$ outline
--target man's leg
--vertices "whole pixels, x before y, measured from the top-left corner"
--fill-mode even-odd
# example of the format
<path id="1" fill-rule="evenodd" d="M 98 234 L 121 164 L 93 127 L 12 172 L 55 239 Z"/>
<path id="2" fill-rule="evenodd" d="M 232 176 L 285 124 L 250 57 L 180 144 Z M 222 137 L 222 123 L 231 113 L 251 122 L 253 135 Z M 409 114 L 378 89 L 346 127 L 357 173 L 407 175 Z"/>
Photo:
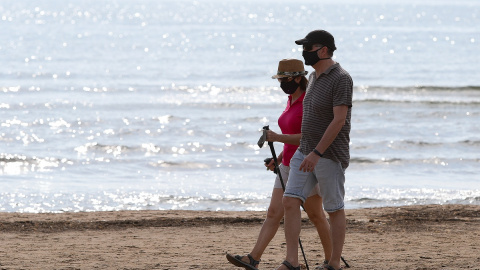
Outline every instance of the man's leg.
<path id="1" fill-rule="evenodd" d="M 315 174 L 318 180 L 318 182 L 323 201 L 324 208 L 327 212 L 330 218 L 330 227 L 332 243 L 332 255 L 330 258 L 329 265 L 336 269 L 340 269 L 341 256 L 345 239 L 346 229 L 346 220 L 344 208 L 344 201 L 345 191 L 344 187 L 345 179 L 344 171 L 340 163 L 327 159 L 320 159 L 315 168 Z"/>
<path id="2" fill-rule="evenodd" d="M 301 227 L 301 211 L 300 206 L 314 187 L 316 183 L 315 179 L 309 179 L 310 173 L 298 170 L 305 156 L 297 150 L 290 162 L 290 172 L 286 188 L 283 199 L 284 213 L 284 227 L 287 246 L 287 254 L 286 259 L 292 266 L 296 267 L 299 265 L 298 258 L 298 244 Z M 282 264 L 278 269 L 286 269 L 286 266 Z"/>
<path id="3" fill-rule="evenodd" d="M 322 198 L 316 194 L 312 196 L 308 197 L 304 204 L 305 211 L 306 211 L 310 220 L 315 226 L 321 241 L 324 252 L 324 260 L 330 261 L 330 258 L 332 254 L 332 243 L 331 238 L 330 225 L 323 210 L 322 202 Z"/>
<path id="4" fill-rule="evenodd" d="M 328 264 L 336 269 L 340 269 L 340 263 L 343 246 L 345 241 L 346 227 L 346 220 L 345 211 L 342 209 L 334 212 L 328 213 L 330 218 L 330 226 L 332 237 L 333 248 L 332 255 Z"/>
<path id="5" fill-rule="evenodd" d="M 292 266 L 296 267 L 299 265 L 298 258 L 298 247 L 299 237 L 301 229 L 301 211 L 300 207 L 302 203 L 300 199 L 292 197 L 284 197 L 283 200 L 285 214 L 284 217 L 284 225 L 285 235 L 287 247 L 287 252 L 286 259 Z"/>

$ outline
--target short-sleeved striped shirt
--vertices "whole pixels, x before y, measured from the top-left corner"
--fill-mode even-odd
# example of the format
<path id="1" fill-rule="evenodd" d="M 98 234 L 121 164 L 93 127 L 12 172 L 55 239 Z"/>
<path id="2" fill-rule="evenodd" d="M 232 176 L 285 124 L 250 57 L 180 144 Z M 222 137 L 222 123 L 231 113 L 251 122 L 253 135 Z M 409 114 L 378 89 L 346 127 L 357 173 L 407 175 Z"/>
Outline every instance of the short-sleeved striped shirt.
<path id="1" fill-rule="evenodd" d="M 315 71 L 310 75 L 309 82 L 303 104 L 302 136 L 299 149 L 303 154 L 308 155 L 318 145 L 326 130 L 334 118 L 333 107 L 341 105 L 348 105 L 348 111 L 345 124 L 333 142 L 324 153 L 324 157 L 340 163 L 344 169 L 348 167 L 350 158 L 349 148 L 351 123 L 351 114 L 353 87 L 353 81 L 348 72 L 341 67 L 339 63 L 335 63 L 317 78 Z"/>

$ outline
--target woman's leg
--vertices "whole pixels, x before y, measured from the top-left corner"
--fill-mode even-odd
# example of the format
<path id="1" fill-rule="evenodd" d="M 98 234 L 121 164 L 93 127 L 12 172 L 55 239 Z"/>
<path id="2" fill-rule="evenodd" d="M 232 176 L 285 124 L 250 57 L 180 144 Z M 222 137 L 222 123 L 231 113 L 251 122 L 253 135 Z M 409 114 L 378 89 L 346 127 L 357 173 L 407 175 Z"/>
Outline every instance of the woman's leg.
<path id="1" fill-rule="evenodd" d="M 279 175 L 277 173 L 271 199 L 269 207 L 267 211 L 267 215 L 262 226 L 260 231 L 256 242 L 252 250 L 249 254 L 253 260 L 259 261 L 264 251 L 275 235 L 280 225 L 280 222 L 284 215 L 284 208 L 282 203 L 283 195 L 283 191 Z M 280 163 L 279 170 L 281 172 L 282 178 L 286 185 L 289 175 L 290 168 Z M 247 255 L 240 257 L 241 261 L 251 265 L 250 259 Z M 237 254 L 237 261 L 239 256 Z M 254 267 L 258 267 L 255 264 Z M 236 265 L 238 264 L 232 263 Z M 228 253 L 227 256 L 228 259 Z"/>
<path id="2" fill-rule="evenodd" d="M 331 257 L 333 249 L 331 236 L 330 227 L 329 223 L 323 210 L 322 202 L 322 198 L 316 194 L 312 196 L 308 197 L 304 204 L 305 211 L 307 212 L 309 218 L 316 228 L 322 244 L 325 256 L 325 260 L 329 261 Z"/>
<path id="3" fill-rule="evenodd" d="M 283 190 L 280 188 L 274 188 L 272 192 L 272 196 L 269 207 L 267 212 L 267 216 L 263 224 L 259 234 L 255 245 L 250 254 L 255 260 L 260 260 L 261 256 L 268 245 L 275 235 L 280 225 L 280 222 L 283 217 L 284 212 L 282 202 L 283 194 Z M 247 256 L 245 256 L 241 259 L 246 262 L 250 262 Z"/>

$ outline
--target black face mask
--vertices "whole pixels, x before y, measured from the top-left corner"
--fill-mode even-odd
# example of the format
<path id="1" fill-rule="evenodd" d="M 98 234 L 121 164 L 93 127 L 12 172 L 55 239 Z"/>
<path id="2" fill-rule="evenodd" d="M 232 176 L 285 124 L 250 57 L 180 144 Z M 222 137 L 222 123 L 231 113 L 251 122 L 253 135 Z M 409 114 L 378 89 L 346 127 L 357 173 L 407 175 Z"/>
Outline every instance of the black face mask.
<path id="1" fill-rule="evenodd" d="M 304 50 L 302 54 L 303 57 L 305 61 L 305 64 L 308 65 L 312 66 L 316 64 L 318 61 L 322 60 L 331 59 L 331 57 L 325 58 L 319 58 L 317 53 L 318 51 L 319 50 L 323 48 L 323 47 L 315 51 L 309 52 Z"/>
<path id="2" fill-rule="evenodd" d="M 286 82 L 281 82 L 280 86 L 285 93 L 289 95 L 293 94 L 296 91 L 300 84 L 295 81 L 295 79 L 290 80 L 292 81 Z"/>

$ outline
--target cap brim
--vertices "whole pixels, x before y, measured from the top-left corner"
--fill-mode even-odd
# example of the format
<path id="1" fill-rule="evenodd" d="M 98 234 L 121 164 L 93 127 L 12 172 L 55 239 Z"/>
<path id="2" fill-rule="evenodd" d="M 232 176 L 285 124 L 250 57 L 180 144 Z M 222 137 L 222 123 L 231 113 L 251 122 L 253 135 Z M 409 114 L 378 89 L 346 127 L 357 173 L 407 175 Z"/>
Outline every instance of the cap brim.
<path id="1" fill-rule="evenodd" d="M 297 40 L 294 42 L 298 45 L 302 45 L 308 43 L 308 40 L 305 38 Z"/>

